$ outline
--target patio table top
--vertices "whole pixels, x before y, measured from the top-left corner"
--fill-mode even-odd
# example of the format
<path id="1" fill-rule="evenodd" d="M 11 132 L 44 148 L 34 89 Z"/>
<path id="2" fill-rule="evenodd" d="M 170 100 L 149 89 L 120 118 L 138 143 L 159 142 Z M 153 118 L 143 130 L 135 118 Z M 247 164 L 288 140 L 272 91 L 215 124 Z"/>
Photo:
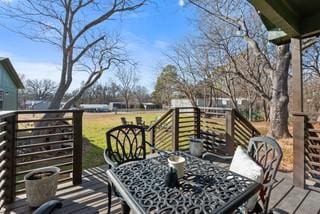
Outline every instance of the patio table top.
<path id="1" fill-rule="evenodd" d="M 133 211 L 140 213 L 228 213 L 240 206 L 252 196 L 259 191 L 261 184 L 220 167 L 208 161 L 206 161 L 183 152 L 175 152 L 174 154 L 182 156 L 186 159 L 184 176 L 179 180 L 180 184 L 180 188 L 169 188 L 165 186 L 165 177 L 169 170 L 167 155 L 162 155 L 152 158 L 119 166 L 107 171 L 107 175 L 118 191 Z"/>

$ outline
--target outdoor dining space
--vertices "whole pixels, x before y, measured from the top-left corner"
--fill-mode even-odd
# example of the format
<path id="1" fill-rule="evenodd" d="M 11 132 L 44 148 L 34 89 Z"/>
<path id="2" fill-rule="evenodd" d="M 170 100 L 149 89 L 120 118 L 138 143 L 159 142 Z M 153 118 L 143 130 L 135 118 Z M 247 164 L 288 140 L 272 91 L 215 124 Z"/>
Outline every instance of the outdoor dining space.
<path id="1" fill-rule="evenodd" d="M 2 176 L 5 200 L 10 201 L 7 196 L 11 195 L 13 200 L 1 208 L 2 213 L 34 213 L 37 209 L 30 207 L 22 176 L 40 167 L 56 166 L 61 168 L 56 196 L 52 198 L 57 201 L 45 203 L 49 208 L 56 208 L 52 213 L 126 213 L 130 211 L 134 213 L 213 213 L 247 212 L 251 208 L 257 213 L 269 212 L 280 213 L 304 213 L 309 210 L 316 214 L 320 209 L 320 204 L 314 202 L 320 199 L 320 193 L 316 191 L 317 185 L 306 183 L 314 189 L 293 186 L 293 174 L 279 172 L 278 167 L 282 157 L 282 150 L 274 139 L 262 136 L 239 112 L 233 109 L 212 108 L 208 109 L 192 108 L 176 108 L 169 110 L 148 128 L 134 124 L 120 125 L 105 131 L 105 151 L 98 154 L 105 159 L 105 165 L 83 170 L 81 165 L 82 155 L 82 111 L 76 110 L 64 111 L 64 117 L 54 111 L 48 112 L 51 116 L 45 119 L 34 117 L 30 119 L 29 114 L 41 115 L 44 111 L 29 111 L 13 112 L 2 115 L 2 122 L 6 143 L 16 147 L 5 150 L 6 176 L 13 174 L 17 181 L 13 184 Z M 39 130 L 56 130 L 47 134 L 21 135 L 24 130 Z M 32 127 L 27 124 L 47 120 L 56 123 L 38 127 Z M 54 144 L 43 151 L 31 152 L 27 148 Z M 43 143 L 35 140 L 45 137 L 50 141 Z M 16 130 L 11 130 L 12 124 L 19 124 Z M 61 121 L 68 121 L 62 125 L 56 125 Z M 178 168 L 176 162 L 182 162 Z M 63 148 L 56 146 L 63 143 Z M 9 158 L 11 154 L 17 158 Z M 23 144 L 26 140 L 30 144 Z M 9 162 L 16 159 L 15 163 Z M 14 155 L 10 151 L 15 151 Z"/>
<path id="2" fill-rule="evenodd" d="M 278 45 L 291 42 L 292 75 L 293 95 L 291 116 L 293 144 L 293 169 L 291 173 L 279 172 L 279 165 L 283 157 L 282 149 L 275 138 L 264 136 L 235 108 L 188 107 L 170 108 L 148 127 L 141 118 L 136 118 L 136 125 L 124 118 L 121 125 L 105 130 L 105 148 L 98 155 L 104 157 L 105 165 L 83 170 L 82 159 L 86 152 L 83 148 L 82 121 L 82 112 L 78 110 L 31 111 L 18 111 L 0 115 L 0 141 L 2 150 L 0 152 L 0 211 L 4 213 L 91 213 L 276 213 L 320 213 L 320 144 L 320 130 L 310 114 L 303 112 L 303 97 L 302 40 L 319 35 L 318 14 L 319 5 L 316 1 L 304 2 L 296 0 L 295 4 L 282 1 L 252 1 L 253 5 L 261 16 L 269 33 L 270 41 Z M 53 201 L 46 202 L 38 208 L 31 208 L 24 176 L 41 166 L 60 167 L 57 192 Z M 33 114 L 51 114 L 51 117 L 40 117 L 36 119 L 25 118 L 21 116 Z M 30 147 L 43 149 L 30 151 Z M 308 9 L 308 15 L 303 12 Z"/>
<path id="3" fill-rule="evenodd" d="M 253 201 L 249 209 L 257 209 L 258 213 L 266 212 L 283 213 L 317 213 L 320 209 L 320 194 L 317 190 L 317 185 L 307 182 L 305 189 L 293 185 L 293 173 L 279 172 L 278 167 L 282 157 L 281 149 L 275 139 L 262 136 L 253 126 L 234 109 L 221 109 L 177 108 L 169 110 L 147 129 L 145 127 L 131 124 L 118 126 L 105 131 L 105 152 L 98 153 L 105 159 L 105 165 L 82 170 L 82 136 L 81 132 L 82 122 L 82 111 L 76 110 L 64 111 L 64 116 L 57 115 L 57 111 L 50 112 L 50 118 L 41 119 L 26 117 L 31 114 L 42 114 L 42 111 L 13 112 L 1 115 L 6 142 L 13 142 L 14 148 L 7 147 L 4 157 L 6 169 L 5 175 L 13 174 L 16 179 L 15 184 L 10 184 L 11 179 L 2 176 L 2 188 L 8 202 L 10 193 L 14 199 L 1 208 L 2 213 L 33 213 L 36 209 L 30 208 L 22 176 L 38 167 L 57 166 L 61 168 L 58 187 L 54 203 L 50 204 L 56 213 L 109 213 L 126 213 L 130 210 L 134 213 L 215 213 L 246 212 L 248 208 L 248 201 Z M 24 130 L 39 129 L 55 130 L 54 133 L 31 135 L 16 135 Z M 50 125 L 38 127 L 22 126 L 40 120 L 56 121 L 54 126 Z M 45 145 L 55 145 L 44 150 L 30 153 L 26 148 Z M 40 143 L 34 140 L 45 136 L 49 139 L 48 143 Z M 183 162 L 183 167 L 176 167 L 174 162 Z M 11 130 L 12 124 L 19 124 L 16 130 Z M 57 125 L 62 120 L 71 125 Z M 11 151 L 17 151 L 13 154 L 16 158 L 10 159 Z M 27 140 L 31 140 L 29 144 L 21 144 Z M 55 146 L 64 143 L 62 148 Z M 26 159 L 26 155 L 33 158 Z M 16 159 L 15 163 L 9 162 Z"/>
<path id="4" fill-rule="evenodd" d="M 86 170 L 83 173 L 83 180 L 82 185 L 72 186 L 71 183 L 61 184 L 59 187 L 56 198 L 60 200 L 63 205 L 61 209 L 56 209 L 53 213 L 108 213 L 107 186 L 106 165 Z M 269 209 L 278 208 L 282 210 L 286 210 L 289 213 L 316 213 L 320 210 L 320 206 L 318 202 L 320 199 L 320 192 L 308 190 L 303 190 L 292 185 L 292 173 L 277 172 L 276 181 L 273 185 L 269 205 Z M 32 213 L 33 210 L 29 207 L 25 199 L 25 194 L 17 197 L 16 202 L 10 205 L 9 211 L 6 213 Z M 113 196 L 112 200 L 111 213 L 116 214 L 121 213 L 121 205 L 120 201 L 117 197 Z M 224 168 L 228 168 L 228 165 L 219 163 L 213 163 L 217 166 Z"/>

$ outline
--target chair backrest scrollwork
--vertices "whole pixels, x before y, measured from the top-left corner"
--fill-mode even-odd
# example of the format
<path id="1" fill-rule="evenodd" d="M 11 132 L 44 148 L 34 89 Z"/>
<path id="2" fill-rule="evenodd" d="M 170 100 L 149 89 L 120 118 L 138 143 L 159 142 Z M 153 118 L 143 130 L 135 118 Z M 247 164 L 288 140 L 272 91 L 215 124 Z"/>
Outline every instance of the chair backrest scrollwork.
<path id="1" fill-rule="evenodd" d="M 263 168 L 264 174 L 263 187 L 260 193 L 260 197 L 263 203 L 264 210 L 267 211 L 270 195 L 272 188 L 272 184 L 275 180 L 275 177 L 279 167 L 282 157 L 282 152 L 281 148 L 277 142 L 272 138 L 264 136 L 260 137 L 255 137 L 251 138 L 248 148 L 248 154 Z"/>
<path id="2" fill-rule="evenodd" d="M 107 147 L 105 152 L 108 157 L 113 161 L 120 165 L 120 164 L 131 161 L 141 160 L 146 158 L 146 149 L 145 134 L 145 130 L 143 127 L 135 125 L 123 125 L 113 128 L 106 132 L 106 141 Z"/>

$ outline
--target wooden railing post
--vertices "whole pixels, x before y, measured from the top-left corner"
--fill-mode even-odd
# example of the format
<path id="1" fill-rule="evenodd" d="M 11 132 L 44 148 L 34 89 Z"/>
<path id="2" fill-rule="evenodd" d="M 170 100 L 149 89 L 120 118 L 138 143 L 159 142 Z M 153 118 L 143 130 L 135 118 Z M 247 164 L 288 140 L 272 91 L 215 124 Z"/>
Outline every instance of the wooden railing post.
<path id="1" fill-rule="evenodd" d="M 81 110 L 77 110 L 73 112 L 73 131 L 74 135 L 73 154 L 73 184 L 76 185 L 81 184 L 82 180 L 82 121 L 83 111 Z"/>
<path id="2" fill-rule="evenodd" d="M 234 142 L 234 126 L 235 120 L 234 122 L 235 113 L 233 109 L 226 111 L 225 115 L 226 127 L 225 131 L 226 149 L 226 153 L 229 155 L 233 155 L 235 147 Z"/>
<path id="3" fill-rule="evenodd" d="M 150 143 L 155 149 L 155 127 L 153 127 L 150 131 Z M 155 151 L 152 147 L 151 153 L 155 153 Z"/>
<path id="4" fill-rule="evenodd" d="M 194 109 L 195 111 L 195 129 L 196 137 L 199 138 L 201 137 L 201 112 L 200 108 L 196 108 Z"/>
<path id="5" fill-rule="evenodd" d="M 16 173 L 16 140 L 17 118 L 17 113 L 15 112 L 10 116 L 6 118 L 7 125 L 6 128 L 7 133 L 6 142 L 7 140 L 6 147 L 7 151 L 6 156 L 6 162 L 7 160 L 6 167 L 7 172 L 6 174 L 7 176 L 5 198 L 6 198 L 5 202 L 6 204 L 14 202 L 16 194 L 16 184 L 15 186 L 16 177 L 15 179 Z"/>
<path id="6" fill-rule="evenodd" d="M 175 108 L 172 115 L 172 150 L 174 151 L 178 151 L 179 149 L 179 108 Z"/>
<path id="7" fill-rule="evenodd" d="M 293 119 L 293 172 L 293 185 L 303 188 L 305 188 L 305 141 L 306 119 L 306 115 L 300 114 L 294 114 Z"/>

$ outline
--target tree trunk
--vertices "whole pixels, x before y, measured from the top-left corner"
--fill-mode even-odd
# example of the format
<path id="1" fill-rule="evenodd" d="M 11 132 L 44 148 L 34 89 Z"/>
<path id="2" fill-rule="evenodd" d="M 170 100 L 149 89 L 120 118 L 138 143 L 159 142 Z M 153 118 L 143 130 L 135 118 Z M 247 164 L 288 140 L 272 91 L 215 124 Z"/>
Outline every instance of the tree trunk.
<path id="1" fill-rule="evenodd" d="M 253 109 L 252 105 L 254 104 L 250 103 L 249 105 L 249 109 L 248 116 L 250 122 L 254 121 L 252 119 L 252 107 Z"/>
<path id="2" fill-rule="evenodd" d="M 196 108 L 197 106 L 197 104 L 195 98 L 191 95 L 188 96 L 190 101 L 192 105 L 192 107 Z"/>
<path id="3" fill-rule="evenodd" d="M 128 111 L 129 107 L 129 98 L 125 97 L 125 98 L 126 111 Z"/>
<path id="4" fill-rule="evenodd" d="M 209 104 L 206 106 L 211 107 L 213 106 L 214 90 L 213 88 L 212 88 L 210 88 Z"/>
<path id="5" fill-rule="evenodd" d="M 270 121 L 269 132 L 268 134 L 276 138 L 285 138 L 291 136 L 288 129 L 288 116 L 289 118 L 288 107 L 289 98 L 288 91 L 288 75 L 291 56 L 289 45 L 290 44 L 286 44 L 278 47 L 277 52 L 278 52 L 276 68 L 272 75 L 272 97 L 270 107 Z"/>
<path id="6" fill-rule="evenodd" d="M 270 108 L 268 111 L 268 108 L 266 100 L 263 99 L 263 108 L 265 121 L 270 121 L 269 114 Z"/>

